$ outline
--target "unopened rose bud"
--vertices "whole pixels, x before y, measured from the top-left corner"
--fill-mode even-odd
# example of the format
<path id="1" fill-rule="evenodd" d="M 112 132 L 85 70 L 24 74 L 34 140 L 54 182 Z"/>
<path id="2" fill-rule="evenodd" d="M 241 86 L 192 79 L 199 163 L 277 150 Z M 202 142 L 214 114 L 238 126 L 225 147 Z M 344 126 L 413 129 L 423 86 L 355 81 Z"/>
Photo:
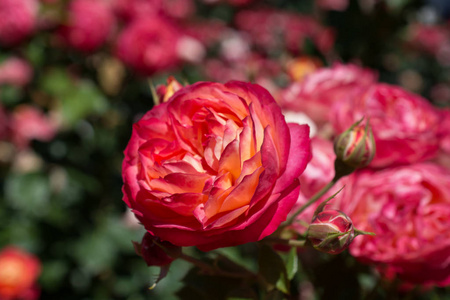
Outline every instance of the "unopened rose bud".
<path id="1" fill-rule="evenodd" d="M 330 254 L 338 254 L 347 248 L 355 236 L 354 228 L 351 220 L 347 215 L 340 211 L 332 210 L 322 211 L 316 215 L 309 226 L 307 233 L 307 238 L 315 249 Z"/>
<path id="2" fill-rule="evenodd" d="M 172 95 L 183 87 L 183 85 L 176 80 L 173 76 L 170 76 L 167 80 L 167 85 L 162 84 L 158 86 L 156 92 L 160 103 L 166 102 Z"/>
<path id="3" fill-rule="evenodd" d="M 181 254 L 181 247 L 173 245 L 169 242 L 165 241 L 161 241 L 158 237 L 154 236 L 147 232 L 144 236 L 141 243 L 133 242 L 135 249 L 137 254 L 143 257 L 148 266 L 164 266 L 169 264 Z"/>
<path id="4" fill-rule="evenodd" d="M 375 155 L 375 142 L 371 128 L 368 122 L 363 126 L 359 124 L 363 121 L 361 120 L 354 124 L 347 130 L 337 137 L 334 144 L 334 148 L 336 155 L 336 161 L 342 162 L 346 165 L 354 169 L 364 167 L 368 165 L 371 162 Z"/>

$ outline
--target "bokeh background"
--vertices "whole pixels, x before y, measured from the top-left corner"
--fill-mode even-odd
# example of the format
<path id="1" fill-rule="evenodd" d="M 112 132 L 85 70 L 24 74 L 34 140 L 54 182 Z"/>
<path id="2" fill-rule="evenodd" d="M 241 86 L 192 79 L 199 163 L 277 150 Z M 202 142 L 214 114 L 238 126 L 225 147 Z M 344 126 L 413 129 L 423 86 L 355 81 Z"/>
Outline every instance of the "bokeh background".
<path id="1" fill-rule="evenodd" d="M 172 75 L 182 83 L 191 83 L 202 80 L 225 82 L 232 79 L 256 82 L 267 88 L 276 98 L 292 81 L 299 81 L 314 70 L 341 62 L 357 64 L 375 70 L 382 82 L 392 83 L 423 96 L 436 106 L 450 107 L 450 2 L 445 0 L 300 0 L 0 0 L 0 250 L 12 244 L 34 255 L 41 265 L 34 294 L 26 299 L 162 299 L 190 299 L 183 279 L 191 266 L 184 261 L 175 261 L 167 277 L 153 290 L 148 290 L 158 274 L 158 268 L 149 268 L 134 251 L 131 241 L 140 241 L 144 231 L 122 203 L 121 161 L 134 123 L 157 102 L 154 90 Z M 378 284 L 377 276 L 369 267 L 359 263 L 347 253 L 331 256 L 306 251 L 301 256 L 301 269 L 294 281 L 298 284 L 291 299 L 396 299 L 404 295 L 387 283 Z M 254 245 L 217 250 L 252 269 Z M 411 299 L 450 299 L 450 291 L 444 287 L 410 292 Z M 192 255 L 205 257 L 209 255 L 188 248 Z M 203 299 L 221 299 L 211 295 L 205 291 Z"/>

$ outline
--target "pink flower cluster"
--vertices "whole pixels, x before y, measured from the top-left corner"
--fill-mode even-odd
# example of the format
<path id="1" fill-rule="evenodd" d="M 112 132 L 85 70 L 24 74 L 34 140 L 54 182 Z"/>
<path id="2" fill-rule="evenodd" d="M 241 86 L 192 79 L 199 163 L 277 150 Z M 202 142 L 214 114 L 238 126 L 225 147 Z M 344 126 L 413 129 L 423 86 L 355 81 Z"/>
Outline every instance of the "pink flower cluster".
<path id="1" fill-rule="evenodd" d="M 373 232 L 377 235 L 356 238 L 350 246 L 350 253 L 363 262 L 374 265 L 381 274 L 388 278 L 398 277 L 406 283 L 413 284 L 446 286 L 450 284 L 450 238 L 448 234 L 450 210 L 450 168 L 443 166 L 449 150 L 450 127 L 445 125 L 450 121 L 448 111 L 435 108 L 427 99 L 396 86 L 378 83 L 374 72 L 354 65 L 335 65 L 329 68 L 319 69 L 292 83 L 281 93 L 280 103 L 285 110 L 306 113 L 318 126 L 318 137 L 313 138 L 312 149 L 313 159 L 301 176 L 302 192 L 295 206 L 300 207 L 315 193 L 325 186 L 334 176 L 332 144 L 326 140 L 344 131 L 354 123 L 364 117 L 370 122 L 376 146 L 376 155 L 368 167 L 340 180 L 333 192 L 345 185 L 341 193 L 330 204 L 330 208 L 341 210 L 352 218 L 354 227 L 360 230 Z M 311 220 L 314 206 L 299 216 L 293 227 L 302 234 Z"/>

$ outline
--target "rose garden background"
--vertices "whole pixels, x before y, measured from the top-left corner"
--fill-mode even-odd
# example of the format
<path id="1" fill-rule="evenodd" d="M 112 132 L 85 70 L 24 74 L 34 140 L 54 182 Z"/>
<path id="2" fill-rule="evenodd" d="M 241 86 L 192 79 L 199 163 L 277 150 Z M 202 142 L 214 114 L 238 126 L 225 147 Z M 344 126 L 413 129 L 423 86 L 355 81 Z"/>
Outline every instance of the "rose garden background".
<path id="1" fill-rule="evenodd" d="M 426 299 L 450 299 L 450 62 L 450 4 L 443 0 L 301 0 L 0 0 L 0 300 L 25 299 Z M 300 178 L 300 193 L 293 211 L 302 205 L 334 177 L 334 156 L 332 140 L 364 116 L 372 126 L 377 153 L 369 165 L 340 180 L 329 194 L 345 187 L 330 203 L 330 208 L 342 210 L 359 230 L 374 232 L 376 236 L 358 236 L 346 251 L 333 255 L 319 252 L 310 247 L 296 249 L 276 243 L 271 245 L 242 241 L 230 248 L 230 237 L 218 236 L 214 242 L 205 239 L 195 245 L 206 252 L 190 247 L 183 248 L 184 253 L 201 261 L 218 264 L 228 272 L 250 271 L 272 287 L 262 293 L 259 285 L 237 278 L 207 275 L 183 259 L 174 259 L 166 277 L 150 290 L 160 271 L 159 265 L 148 267 L 143 258 L 137 255 L 131 241 L 141 242 L 145 230 L 127 207 L 132 201 L 123 197 L 122 161 L 135 124 L 156 105 L 167 102 L 174 92 L 199 81 L 226 82 L 231 80 L 255 83 L 268 90 L 280 107 L 288 123 L 310 124 L 312 158 Z M 317 205 L 300 214 L 283 238 L 294 239 L 305 233 Z M 286 128 L 267 117 L 277 133 L 273 135 L 275 142 Z M 242 86 L 227 84 L 225 94 L 239 93 Z M 208 98 L 208 93 L 194 85 L 188 88 Z M 258 95 L 267 95 L 258 88 L 248 88 Z M 258 116 L 268 115 L 268 111 L 255 109 Z M 298 164 L 303 163 L 303 156 L 297 153 Z"/>

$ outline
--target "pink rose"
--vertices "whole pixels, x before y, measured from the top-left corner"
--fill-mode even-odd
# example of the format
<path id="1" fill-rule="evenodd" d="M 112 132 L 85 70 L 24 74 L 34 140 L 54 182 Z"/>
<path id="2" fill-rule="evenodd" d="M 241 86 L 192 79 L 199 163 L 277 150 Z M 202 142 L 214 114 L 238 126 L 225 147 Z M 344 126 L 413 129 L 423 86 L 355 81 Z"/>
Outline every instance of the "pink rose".
<path id="1" fill-rule="evenodd" d="M 23 105 L 16 107 L 11 116 L 10 126 L 12 134 L 12 142 L 20 149 L 27 148 L 32 139 L 43 141 L 50 141 L 55 136 L 57 129 L 56 124 L 52 121 L 38 109 L 27 105 Z"/>
<path id="2" fill-rule="evenodd" d="M 337 64 L 330 68 L 322 68 L 306 76 L 303 81 L 292 83 L 282 94 L 280 98 L 280 104 L 284 109 L 304 112 L 319 125 L 322 125 L 330 120 L 330 108 L 337 102 L 345 101 L 345 99 L 354 97 L 361 89 L 365 89 L 377 81 L 377 76 L 375 72 L 368 69 L 364 69 L 355 65 L 350 65 Z"/>
<path id="3" fill-rule="evenodd" d="M 354 226 L 360 230 L 374 232 L 377 236 L 364 236 L 354 240 L 350 247 L 351 254 L 365 262 L 376 264 L 383 273 L 388 274 L 396 273 L 402 280 L 414 284 L 434 284 L 442 286 L 450 284 L 450 171 L 431 163 L 423 163 L 412 165 L 376 171 L 365 170 L 351 175 L 344 180 L 345 187 L 331 204 L 351 216 Z"/>
<path id="4" fill-rule="evenodd" d="M 132 136 L 126 149 L 122 168 L 124 200 L 151 234 L 178 246 L 196 246 L 203 251 L 257 241 L 274 232 L 281 222 L 285 220 L 299 194 L 299 178 L 310 158 L 310 143 L 307 125 L 287 124 L 273 97 L 259 85 L 233 81 L 225 84 L 201 82 L 180 89 L 168 101 L 154 107 L 133 127 Z"/>
<path id="5" fill-rule="evenodd" d="M 418 23 L 410 25 L 409 30 L 409 34 L 408 38 L 410 43 L 417 48 L 430 54 L 435 55 L 439 52 L 441 48 L 450 43 L 449 33 L 450 33 L 448 29 L 444 27 L 433 25 L 427 25 Z"/>
<path id="6" fill-rule="evenodd" d="M 359 96 L 338 103 L 333 108 L 331 120 L 335 129 L 338 133 L 342 132 L 364 116 L 370 120 L 376 144 L 376 155 L 369 166 L 376 167 L 383 167 L 418 162 L 431 158 L 436 155 L 439 145 L 439 129 L 441 118 L 438 112 L 426 99 L 398 87 L 385 84 L 374 84 L 371 88 Z"/>
<path id="7" fill-rule="evenodd" d="M 118 38 L 117 45 L 117 55 L 122 61 L 144 75 L 151 75 L 156 72 L 173 68 L 179 64 L 178 52 L 177 45 L 181 37 L 179 31 L 172 23 L 165 19 L 157 17 L 141 19 L 134 22 L 123 30 Z"/>
<path id="8" fill-rule="evenodd" d="M 235 22 L 238 29 L 249 34 L 254 44 L 260 47 L 267 52 L 272 52 L 277 49 L 283 51 L 287 49 L 295 54 L 301 53 L 304 41 L 308 38 L 312 39 L 321 51 L 329 50 L 330 46 L 334 43 L 334 37 L 329 29 L 324 27 L 311 17 L 284 11 L 280 11 L 269 9 L 248 9 L 236 13 Z"/>
<path id="9" fill-rule="evenodd" d="M 158 15 L 162 7 L 163 0 L 113 0 L 113 4 L 114 10 L 118 17 L 127 22 L 130 22 L 143 17 L 152 18 L 157 15 Z"/>
<path id="10" fill-rule="evenodd" d="M 29 300 L 35 300 L 39 298 L 39 290 L 36 285 L 36 281 L 41 271 L 41 265 L 39 259 L 33 255 L 13 246 L 9 246 L 4 248 L 0 253 L 0 299 L 5 300 L 12 300 L 16 299 Z"/>
<path id="11" fill-rule="evenodd" d="M 126 22 L 131 22 L 141 18 L 152 18 L 158 15 L 163 15 L 178 19 L 185 19 L 191 16 L 195 13 L 195 5 L 193 0 L 113 0 L 113 5 L 116 15 Z"/>
<path id="12" fill-rule="evenodd" d="M 0 0 L 0 44 L 6 46 L 13 46 L 21 42 L 29 36 L 34 31 L 36 24 L 38 9 L 38 2 L 35 0 Z"/>
<path id="13" fill-rule="evenodd" d="M 28 62 L 22 59 L 15 57 L 11 57 L 1 63 L 0 64 L 0 85 L 4 84 L 8 84 L 19 87 L 27 85 L 30 81 L 33 75 L 33 71 L 32 68 Z"/>
<path id="14" fill-rule="evenodd" d="M 61 28 L 61 34 L 69 45 L 80 51 L 90 52 L 95 50 L 105 43 L 109 35 L 114 24 L 114 18 L 112 10 L 105 2 L 98 0 L 75 0 L 71 2 L 70 1 L 68 23 Z"/>

